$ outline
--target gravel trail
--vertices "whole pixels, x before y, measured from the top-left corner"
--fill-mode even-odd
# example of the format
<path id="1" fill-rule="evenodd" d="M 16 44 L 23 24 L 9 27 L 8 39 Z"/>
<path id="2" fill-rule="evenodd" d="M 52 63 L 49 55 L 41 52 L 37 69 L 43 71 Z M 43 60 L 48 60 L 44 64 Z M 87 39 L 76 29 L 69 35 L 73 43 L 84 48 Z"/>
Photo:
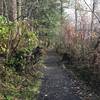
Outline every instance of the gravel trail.
<path id="1" fill-rule="evenodd" d="M 75 80 L 71 72 L 69 71 L 65 71 L 62 66 L 64 65 L 60 64 L 58 63 L 60 63 L 59 56 L 56 56 L 58 55 L 54 52 L 49 52 L 45 58 L 45 66 L 43 70 L 44 76 L 42 80 L 42 85 L 41 90 L 39 95 L 38 100 L 99 100 L 94 98 L 92 99 L 88 99 L 88 96 L 86 99 L 83 95 L 83 99 L 81 95 L 82 94 L 88 95 L 92 96 L 92 93 L 87 93 L 89 94 L 84 93 L 87 91 L 83 89 L 81 92 L 80 87 L 82 87 L 77 85 L 81 85 L 79 84 L 81 83 L 76 81 L 78 80 Z M 76 83 L 78 84 L 76 85 L 75 85 Z M 77 93 L 78 92 L 80 93 Z"/>

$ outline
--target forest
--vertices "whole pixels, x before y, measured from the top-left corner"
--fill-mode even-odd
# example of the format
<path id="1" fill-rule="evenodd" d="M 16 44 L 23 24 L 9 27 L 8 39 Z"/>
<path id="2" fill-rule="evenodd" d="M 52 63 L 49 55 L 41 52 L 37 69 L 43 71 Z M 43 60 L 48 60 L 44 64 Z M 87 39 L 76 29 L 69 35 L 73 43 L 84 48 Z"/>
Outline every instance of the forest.
<path id="1" fill-rule="evenodd" d="M 98 0 L 0 0 L 0 100 L 100 100 L 100 1 Z"/>

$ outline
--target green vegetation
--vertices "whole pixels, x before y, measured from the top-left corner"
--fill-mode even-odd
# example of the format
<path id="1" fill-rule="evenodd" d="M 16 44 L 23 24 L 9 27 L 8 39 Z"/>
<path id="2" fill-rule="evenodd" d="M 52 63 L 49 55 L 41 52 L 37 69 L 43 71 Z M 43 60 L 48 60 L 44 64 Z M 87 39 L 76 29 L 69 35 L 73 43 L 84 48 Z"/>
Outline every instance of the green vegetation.
<path id="1" fill-rule="evenodd" d="M 34 99 L 35 100 L 39 91 L 41 85 L 41 81 L 38 78 L 43 74 L 39 71 L 40 67 L 40 63 L 38 62 L 37 64 L 33 65 L 34 59 L 34 55 L 31 55 L 30 54 L 34 48 L 38 45 L 38 36 L 33 32 L 28 31 L 27 24 L 26 26 L 24 22 L 20 22 L 21 24 L 23 23 L 21 30 L 23 33 L 19 35 L 18 36 L 15 32 L 16 23 L 9 22 L 9 24 L 4 16 L 0 16 L 0 51 L 1 57 L 2 55 L 0 66 L 0 99 L 4 100 L 4 99 L 8 100 L 21 99 L 30 100 Z M 30 56 L 30 57 L 33 56 L 33 61 L 32 58 L 30 62 L 29 58 L 29 54 Z"/>
<path id="2" fill-rule="evenodd" d="M 57 29 L 57 24 L 60 18 L 60 12 L 58 8 L 57 7 L 59 6 L 57 2 L 52 0 L 47 2 L 45 0 L 37 2 L 29 0 L 30 1 L 23 0 L 23 2 L 19 2 L 21 1 L 19 0 L 16 4 L 16 1 L 12 1 L 12 2 L 14 6 L 13 10 L 9 4 L 9 1 L 5 1 L 5 3 L 8 8 L 9 9 L 4 9 L 2 12 L 9 16 L 1 15 L 0 18 L 0 100 L 37 100 L 38 95 L 40 91 L 41 81 L 40 79 L 43 75 L 41 71 L 41 67 L 43 67 L 43 57 L 45 53 L 45 48 L 52 44 L 50 42 L 54 35 Z M 22 9 L 17 3 L 23 4 Z M 29 9 L 29 11 L 25 11 Z M 35 5 L 33 4 L 36 3 Z M 17 9 L 17 14 L 16 12 Z M 24 17 L 25 14 L 25 19 Z M 38 49 L 36 48 L 39 47 Z"/>
<path id="3" fill-rule="evenodd" d="M 84 7 L 83 3 L 84 2 L 76 0 L 74 3 L 73 0 L 1 0 L 0 7 L 0 100 L 4 100 L 2 99 L 9 100 L 17 100 L 21 99 L 26 100 L 35 100 L 39 92 L 41 81 L 39 78 L 42 76 L 41 69 L 43 65 L 43 58 L 47 49 L 49 48 L 53 48 L 62 56 L 69 55 L 63 59 L 67 62 L 71 64 L 71 69 L 78 72 L 77 75 L 82 79 L 83 79 L 89 83 L 94 83 L 100 83 L 100 43 L 99 26 L 97 21 L 100 23 L 99 19 L 95 13 L 96 2 L 97 1 L 93 0 L 93 5 L 91 4 L 94 7 L 90 9 L 88 4 L 84 1 L 85 4 L 88 8 Z M 73 15 L 72 19 L 67 12 L 70 8 L 74 9 L 75 11 Z M 90 18 L 89 19 L 91 18 L 91 22 L 86 19 Z M 36 49 L 39 52 L 35 53 Z M 91 16 L 89 16 L 90 14 L 89 13 L 91 12 Z M 98 16 L 99 16 L 99 10 L 98 12 Z M 75 14 L 75 18 L 73 18 L 73 17 Z M 95 77 L 95 80 L 92 79 Z"/>

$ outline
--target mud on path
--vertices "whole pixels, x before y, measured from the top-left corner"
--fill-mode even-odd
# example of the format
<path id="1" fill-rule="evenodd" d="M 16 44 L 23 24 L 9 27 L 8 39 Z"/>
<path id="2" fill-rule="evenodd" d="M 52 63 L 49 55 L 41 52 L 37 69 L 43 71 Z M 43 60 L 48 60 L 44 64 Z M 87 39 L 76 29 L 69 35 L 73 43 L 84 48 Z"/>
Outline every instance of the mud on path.
<path id="1" fill-rule="evenodd" d="M 79 81 L 75 79 L 73 73 L 68 70 L 64 70 L 63 68 L 63 64 L 59 64 L 60 62 L 59 57 L 55 52 L 49 51 L 46 57 L 45 58 L 45 66 L 43 70 L 44 76 L 42 80 L 42 85 L 41 90 L 39 95 L 38 100 L 98 100 L 94 95 L 93 93 L 89 92 L 89 90 L 85 87 L 87 86 L 82 86 L 84 85 L 79 82 Z"/>

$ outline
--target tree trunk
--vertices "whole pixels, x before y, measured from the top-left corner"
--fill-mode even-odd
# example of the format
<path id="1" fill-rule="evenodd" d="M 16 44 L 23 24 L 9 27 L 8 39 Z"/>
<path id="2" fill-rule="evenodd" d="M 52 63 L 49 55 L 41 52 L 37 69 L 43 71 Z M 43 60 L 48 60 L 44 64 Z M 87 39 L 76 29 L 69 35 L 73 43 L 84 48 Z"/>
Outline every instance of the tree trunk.
<path id="1" fill-rule="evenodd" d="M 13 3 L 12 7 L 13 17 L 12 15 L 14 21 L 17 17 L 17 4 L 16 0 L 12 0 L 12 5 Z"/>
<path id="2" fill-rule="evenodd" d="M 77 31 L 77 0 L 75 0 L 75 31 Z"/>
<path id="3" fill-rule="evenodd" d="M 17 4 L 16 0 L 8 0 L 8 6 L 9 4 L 8 9 L 9 14 L 7 15 L 9 15 L 9 19 L 10 21 L 14 21 L 17 17 Z"/>
<path id="4" fill-rule="evenodd" d="M 18 0 L 18 15 L 17 18 L 18 16 L 20 21 L 21 18 L 21 13 L 22 7 L 21 9 L 22 1 L 23 0 Z"/>
<path id="5" fill-rule="evenodd" d="M 21 21 L 22 10 L 21 12 L 22 8 L 22 0 L 18 0 L 18 16 L 17 17 L 19 18 L 18 21 Z M 20 35 L 21 33 L 21 28 L 22 27 L 18 26 L 18 30 L 17 30 Z"/>
<path id="6" fill-rule="evenodd" d="M 10 21 L 15 21 L 17 18 L 17 4 L 16 0 L 9 0 L 7 1 L 8 7 L 8 16 Z M 14 50 L 14 42 L 15 44 L 14 38 L 14 34 L 16 36 L 12 30 L 10 30 L 9 40 L 8 45 L 9 51 L 8 49 L 9 52 L 7 54 L 7 60 L 10 56 L 11 57 L 12 54 Z M 15 32 L 17 35 L 17 24 L 15 28 Z"/>
<path id="7" fill-rule="evenodd" d="M 93 27 L 94 17 L 95 5 L 95 0 L 93 0 L 93 7 L 92 11 L 91 24 L 91 32 L 93 32 Z"/>
<path id="8" fill-rule="evenodd" d="M 0 0 L 0 15 L 3 15 L 3 0 Z"/>

